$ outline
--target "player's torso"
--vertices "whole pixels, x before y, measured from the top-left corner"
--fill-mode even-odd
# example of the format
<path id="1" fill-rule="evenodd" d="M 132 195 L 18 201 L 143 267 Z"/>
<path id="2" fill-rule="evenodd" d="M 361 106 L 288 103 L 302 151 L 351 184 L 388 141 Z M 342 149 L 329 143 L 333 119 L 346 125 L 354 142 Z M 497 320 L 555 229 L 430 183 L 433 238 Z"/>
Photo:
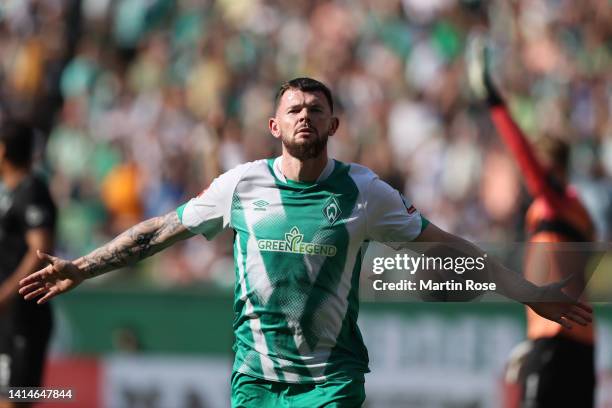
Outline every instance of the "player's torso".
<path id="1" fill-rule="evenodd" d="M 525 276 L 531 281 L 540 285 L 560 280 L 576 273 L 583 274 L 576 277 L 567 289 L 571 295 L 580 296 L 584 301 L 584 289 L 590 275 L 587 269 L 589 254 L 588 248 L 584 248 L 585 243 L 594 240 L 594 229 L 590 216 L 574 192 L 569 188 L 563 196 L 563 201 L 553 208 L 543 198 L 536 198 L 528 210 L 526 217 L 526 225 L 530 243 L 525 258 Z M 593 324 L 585 327 L 577 326 L 570 330 L 564 329 L 559 325 L 542 318 L 528 309 L 527 316 L 529 338 L 551 337 L 560 334 L 590 345 L 594 338 Z"/>
<path id="2" fill-rule="evenodd" d="M 560 200 L 555 207 L 550 206 L 544 198 L 536 198 L 530 206 L 526 215 L 526 228 L 532 242 L 588 242 L 594 240 L 594 227 L 591 219 L 587 211 L 578 198 L 576 194 L 571 188 L 567 188 L 566 193 L 560 196 Z"/>
<path id="3" fill-rule="evenodd" d="M 28 186 L 22 183 L 15 190 L 9 190 L 0 186 L 0 280 L 12 271 L 16 267 L 28 247 L 25 240 L 25 225 L 23 221 L 24 215 L 24 205 L 26 201 L 27 189 Z M 30 183 L 27 179 L 24 183 Z"/>
<path id="4" fill-rule="evenodd" d="M 12 190 L 0 187 L 0 279 L 14 271 L 27 251 L 26 233 L 29 229 L 44 225 L 53 229 L 55 223 L 56 209 L 52 201 L 46 185 L 41 179 L 34 175 L 30 174 L 21 180 L 19 184 Z"/>
<path id="5" fill-rule="evenodd" d="M 358 187 L 349 175 L 349 166 L 336 162 L 332 172 L 323 182 L 306 184 L 282 180 L 275 176 L 271 162 L 261 162 L 251 167 L 242 177 L 235 190 L 231 214 L 231 226 L 236 232 L 234 247 L 237 279 L 234 327 L 236 331 L 239 360 L 241 347 L 246 355 L 253 349 L 260 351 L 265 338 L 266 348 L 277 364 L 292 366 L 299 378 L 320 376 L 322 372 L 306 374 L 297 368 L 316 366 L 322 371 L 348 315 L 355 324 L 360 252 L 365 232 L 365 221 Z M 360 351 L 360 344 L 353 347 Z"/>

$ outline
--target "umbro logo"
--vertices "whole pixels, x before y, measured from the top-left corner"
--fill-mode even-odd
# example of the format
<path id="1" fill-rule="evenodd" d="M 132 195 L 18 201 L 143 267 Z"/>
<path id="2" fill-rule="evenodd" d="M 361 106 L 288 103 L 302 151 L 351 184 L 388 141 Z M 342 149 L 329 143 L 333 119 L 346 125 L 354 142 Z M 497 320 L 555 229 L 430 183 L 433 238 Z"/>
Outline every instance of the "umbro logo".
<path id="1" fill-rule="evenodd" d="M 254 202 L 253 203 L 255 212 L 256 211 L 266 211 L 267 208 L 269 204 L 267 201 L 263 200 L 258 200 Z"/>
<path id="2" fill-rule="evenodd" d="M 341 211 L 339 203 L 335 196 L 332 196 L 326 203 L 323 208 L 323 213 L 329 223 L 333 225 L 341 216 Z"/>

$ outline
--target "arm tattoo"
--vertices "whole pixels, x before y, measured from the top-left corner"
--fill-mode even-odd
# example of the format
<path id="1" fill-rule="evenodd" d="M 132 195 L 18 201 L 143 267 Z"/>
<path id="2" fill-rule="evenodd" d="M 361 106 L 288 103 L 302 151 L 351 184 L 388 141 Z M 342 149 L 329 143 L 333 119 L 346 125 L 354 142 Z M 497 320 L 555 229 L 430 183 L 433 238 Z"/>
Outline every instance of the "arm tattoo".
<path id="1" fill-rule="evenodd" d="M 158 252 L 178 241 L 193 236 L 182 224 L 174 211 L 165 216 L 149 219 L 127 230 L 107 244 L 95 250 L 91 253 L 75 261 L 75 262 L 88 278 L 100 275 L 106 272 L 133 264 Z"/>

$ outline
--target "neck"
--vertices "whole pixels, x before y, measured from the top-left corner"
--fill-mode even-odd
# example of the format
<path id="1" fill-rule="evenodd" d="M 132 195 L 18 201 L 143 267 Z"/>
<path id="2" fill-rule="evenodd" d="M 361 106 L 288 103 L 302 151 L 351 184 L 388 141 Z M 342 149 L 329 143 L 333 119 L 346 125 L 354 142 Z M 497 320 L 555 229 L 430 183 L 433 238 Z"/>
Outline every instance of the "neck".
<path id="1" fill-rule="evenodd" d="M 328 162 L 328 158 L 325 150 L 322 154 L 315 158 L 304 160 L 303 161 L 290 155 L 285 151 L 283 151 L 281 169 L 284 176 L 289 180 L 301 182 L 315 182 L 319 177 L 325 168 Z"/>
<path id="2" fill-rule="evenodd" d="M 4 185 L 9 189 L 13 189 L 18 186 L 21 181 L 27 176 L 28 170 L 23 168 L 15 167 L 9 164 L 5 164 L 2 169 L 1 175 L 2 175 L 1 179 Z"/>

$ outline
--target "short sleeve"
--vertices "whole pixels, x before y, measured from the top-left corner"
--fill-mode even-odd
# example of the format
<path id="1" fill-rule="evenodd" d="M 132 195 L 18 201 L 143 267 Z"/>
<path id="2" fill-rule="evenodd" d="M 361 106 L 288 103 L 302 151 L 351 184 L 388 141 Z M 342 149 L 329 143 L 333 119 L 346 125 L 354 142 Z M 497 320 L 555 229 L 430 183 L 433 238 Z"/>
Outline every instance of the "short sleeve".
<path id="1" fill-rule="evenodd" d="M 40 181 L 34 180 L 25 197 L 25 202 L 23 202 L 23 224 L 26 230 L 42 228 L 49 229 L 54 229 L 56 221 L 56 209 L 46 185 Z"/>
<path id="2" fill-rule="evenodd" d="M 209 240 L 213 238 L 224 229 L 231 225 L 231 210 L 233 195 L 236 188 L 242 176 L 248 167 L 248 163 L 237 167 L 215 178 L 208 188 L 198 195 L 176 209 L 180 222 L 192 232 L 196 234 L 202 234 Z"/>
<path id="3" fill-rule="evenodd" d="M 375 178 L 370 184 L 366 196 L 367 233 L 368 239 L 384 243 L 399 250 L 403 243 L 412 241 L 419 236 L 422 231 L 426 226 L 428 222 L 412 204 L 398 191 L 390 186 L 379 178 Z"/>

